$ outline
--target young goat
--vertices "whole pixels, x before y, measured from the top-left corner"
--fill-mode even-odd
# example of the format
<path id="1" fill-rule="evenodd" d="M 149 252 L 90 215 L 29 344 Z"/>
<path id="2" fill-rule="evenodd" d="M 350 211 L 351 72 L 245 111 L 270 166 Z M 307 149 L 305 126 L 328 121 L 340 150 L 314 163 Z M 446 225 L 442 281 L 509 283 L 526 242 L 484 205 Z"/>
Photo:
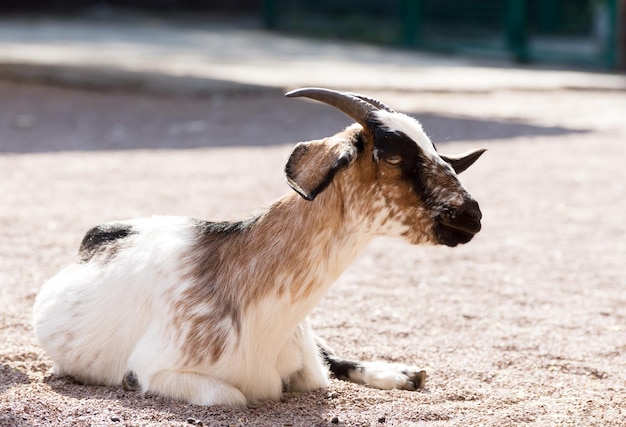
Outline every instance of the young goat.
<path id="1" fill-rule="evenodd" d="M 453 246 L 468 242 L 481 229 L 479 206 L 457 180 L 457 175 L 475 162 L 485 150 L 478 150 L 454 158 L 439 154 L 417 121 L 365 96 L 311 88 L 290 92 L 287 97 L 309 97 L 339 109 L 358 123 L 331 137 L 297 144 L 285 167 L 288 184 L 297 192 L 284 196 L 259 215 L 239 222 L 210 222 L 188 218 L 157 217 L 101 225 L 90 230 L 81 243 L 78 261 L 45 283 L 34 304 L 34 326 L 37 337 L 53 361 L 55 375 L 68 375 L 86 384 L 121 385 L 128 389 L 139 389 L 201 405 L 245 405 L 280 399 L 283 391 L 309 391 L 328 385 L 328 369 L 337 378 L 378 388 L 414 390 L 424 386 L 425 373 L 414 366 L 376 362 L 352 362 L 336 356 L 310 329 L 306 318 L 331 285 L 375 236 L 401 237 L 414 244 L 429 243 Z"/>

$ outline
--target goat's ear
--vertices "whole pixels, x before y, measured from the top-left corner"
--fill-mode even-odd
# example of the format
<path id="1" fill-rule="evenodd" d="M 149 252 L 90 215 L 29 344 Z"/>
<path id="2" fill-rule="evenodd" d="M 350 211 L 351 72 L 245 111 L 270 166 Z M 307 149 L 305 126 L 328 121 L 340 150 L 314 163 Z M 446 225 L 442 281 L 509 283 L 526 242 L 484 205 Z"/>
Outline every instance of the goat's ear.
<path id="1" fill-rule="evenodd" d="M 311 201 L 328 186 L 339 169 L 347 167 L 356 155 L 356 149 L 352 144 L 344 139 L 331 137 L 325 139 L 298 143 L 291 155 L 285 167 L 288 184 L 305 199 Z"/>
<path id="2" fill-rule="evenodd" d="M 469 168 L 487 149 L 477 149 L 479 150 L 470 151 L 456 156 L 440 155 L 443 160 L 450 164 L 457 174 L 459 174 Z"/>

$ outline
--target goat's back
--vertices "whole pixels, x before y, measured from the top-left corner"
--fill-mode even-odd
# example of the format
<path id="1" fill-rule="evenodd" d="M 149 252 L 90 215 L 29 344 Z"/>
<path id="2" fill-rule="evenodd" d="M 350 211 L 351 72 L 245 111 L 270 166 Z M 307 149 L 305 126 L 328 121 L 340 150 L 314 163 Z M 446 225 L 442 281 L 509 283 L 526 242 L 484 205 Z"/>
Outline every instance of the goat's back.
<path id="1" fill-rule="evenodd" d="M 83 382 L 112 385 L 120 383 L 131 354 L 151 322 L 163 318 L 168 309 L 165 305 L 165 294 L 173 292 L 175 287 L 182 285 L 179 258 L 194 241 L 192 221 L 186 218 L 153 217 L 153 218 L 103 225 L 90 230 L 83 241 L 78 261 L 61 271 L 44 284 L 34 304 L 34 329 L 41 344 L 53 360 L 56 374 L 70 375 Z M 121 228 L 128 232 L 120 233 Z"/>

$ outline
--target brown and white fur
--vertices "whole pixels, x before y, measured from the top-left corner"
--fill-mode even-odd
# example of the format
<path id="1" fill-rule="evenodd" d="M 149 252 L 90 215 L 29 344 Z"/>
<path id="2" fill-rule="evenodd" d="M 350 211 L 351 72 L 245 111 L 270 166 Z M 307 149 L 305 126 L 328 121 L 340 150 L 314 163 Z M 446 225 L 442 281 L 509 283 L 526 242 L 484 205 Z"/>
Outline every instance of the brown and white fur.
<path id="1" fill-rule="evenodd" d="M 331 285 L 371 240 L 378 236 L 401 237 L 415 244 L 427 243 L 453 245 L 469 241 L 480 228 L 480 209 L 456 177 L 479 157 L 483 149 L 457 158 L 439 155 L 417 121 L 361 95 L 339 94 L 360 104 L 360 113 L 349 113 L 360 122 L 329 138 L 297 144 L 286 166 L 287 180 L 296 191 L 281 198 L 260 214 L 244 221 L 218 223 L 182 217 L 155 217 L 101 225 L 87 232 L 79 251 L 79 259 L 45 283 L 34 304 L 34 326 L 37 338 L 54 362 L 54 374 L 69 376 L 88 384 L 121 385 L 201 405 L 253 405 L 268 400 L 280 400 L 283 391 L 306 391 L 327 387 L 329 370 L 335 377 L 383 389 L 414 389 L 424 386 L 425 373 L 416 367 L 378 362 L 355 362 L 340 359 L 312 333 L 306 318 Z M 317 93 L 336 95 L 323 89 L 304 89 L 289 95 L 316 98 Z"/>

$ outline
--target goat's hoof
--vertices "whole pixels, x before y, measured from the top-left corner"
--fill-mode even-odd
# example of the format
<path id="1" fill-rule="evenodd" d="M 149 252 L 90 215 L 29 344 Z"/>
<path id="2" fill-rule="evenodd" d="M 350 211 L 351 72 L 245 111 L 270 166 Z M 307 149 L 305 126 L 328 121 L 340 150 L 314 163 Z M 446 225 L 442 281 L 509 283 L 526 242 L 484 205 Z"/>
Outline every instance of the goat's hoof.
<path id="1" fill-rule="evenodd" d="M 405 390 L 414 391 L 419 389 L 423 389 L 425 387 L 426 377 L 426 373 L 424 370 L 416 371 L 411 370 L 407 370 L 402 373 L 408 377 L 408 379 L 404 388 Z"/>
<path id="2" fill-rule="evenodd" d="M 141 386 L 135 373 L 131 369 L 124 374 L 122 381 L 122 386 L 125 390 L 130 391 L 137 391 L 141 389 Z"/>

